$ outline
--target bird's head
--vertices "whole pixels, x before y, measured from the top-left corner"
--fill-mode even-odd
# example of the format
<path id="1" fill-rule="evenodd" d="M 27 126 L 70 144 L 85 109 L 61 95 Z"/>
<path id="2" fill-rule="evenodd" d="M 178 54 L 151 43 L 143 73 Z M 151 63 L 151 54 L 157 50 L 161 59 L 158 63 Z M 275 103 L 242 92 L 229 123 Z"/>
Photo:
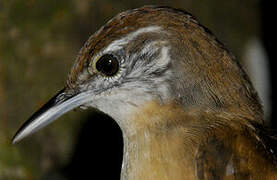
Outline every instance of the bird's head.
<path id="1" fill-rule="evenodd" d="M 263 114 L 256 94 L 244 72 L 225 48 L 202 26 L 189 14 L 183 11 L 166 7 L 147 7 L 141 8 L 120 13 L 89 38 L 79 53 L 74 64 L 64 89 L 55 96 L 26 122 L 15 135 L 13 142 L 18 141 L 48 124 L 70 110 L 79 107 L 93 107 L 109 115 L 116 120 L 122 129 L 132 123 L 128 117 L 147 103 L 154 101 L 160 104 L 177 104 L 183 108 L 190 107 L 208 109 L 213 111 L 239 108 L 241 113 L 256 115 Z"/>

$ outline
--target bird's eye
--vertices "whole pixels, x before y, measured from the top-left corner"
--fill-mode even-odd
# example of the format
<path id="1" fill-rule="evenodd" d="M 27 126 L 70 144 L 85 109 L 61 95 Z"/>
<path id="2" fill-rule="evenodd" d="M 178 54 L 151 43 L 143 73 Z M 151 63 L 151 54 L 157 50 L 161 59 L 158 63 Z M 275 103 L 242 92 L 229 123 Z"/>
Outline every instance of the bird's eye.
<path id="1" fill-rule="evenodd" d="M 106 54 L 99 58 L 100 59 L 96 62 L 95 66 L 97 70 L 107 76 L 113 76 L 118 72 L 119 68 L 119 63 L 117 59 L 117 58 L 110 54 Z"/>

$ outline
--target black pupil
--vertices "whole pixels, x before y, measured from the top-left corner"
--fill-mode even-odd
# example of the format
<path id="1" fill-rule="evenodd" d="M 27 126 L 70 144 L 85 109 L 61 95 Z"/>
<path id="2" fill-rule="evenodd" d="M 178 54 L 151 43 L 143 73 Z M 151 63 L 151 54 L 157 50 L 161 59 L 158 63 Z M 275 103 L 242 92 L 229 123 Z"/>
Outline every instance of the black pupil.
<path id="1" fill-rule="evenodd" d="M 100 72 L 106 75 L 107 76 L 111 76 L 115 75 L 118 71 L 119 67 L 119 63 L 117 59 L 112 55 L 110 54 L 105 54 L 107 55 L 103 55 L 96 63 L 96 69 Z"/>

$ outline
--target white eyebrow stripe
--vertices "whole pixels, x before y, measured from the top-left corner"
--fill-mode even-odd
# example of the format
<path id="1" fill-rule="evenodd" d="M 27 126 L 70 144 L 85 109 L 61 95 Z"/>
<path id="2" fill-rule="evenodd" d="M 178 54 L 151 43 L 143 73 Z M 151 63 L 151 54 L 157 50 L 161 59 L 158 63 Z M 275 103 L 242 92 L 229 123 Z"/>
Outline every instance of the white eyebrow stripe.
<path id="1" fill-rule="evenodd" d="M 123 45 L 127 44 L 138 36 L 143 33 L 154 32 L 159 32 L 161 29 L 161 27 L 157 26 L 150 26 L 148 27 L 144 27 L 139 29 L 135 31 L 130 33 L 122 38 L 114 41 L 106 48 L 104 49 L 103 54 L 109 52 L 115 51 L 121 49 Z"/>

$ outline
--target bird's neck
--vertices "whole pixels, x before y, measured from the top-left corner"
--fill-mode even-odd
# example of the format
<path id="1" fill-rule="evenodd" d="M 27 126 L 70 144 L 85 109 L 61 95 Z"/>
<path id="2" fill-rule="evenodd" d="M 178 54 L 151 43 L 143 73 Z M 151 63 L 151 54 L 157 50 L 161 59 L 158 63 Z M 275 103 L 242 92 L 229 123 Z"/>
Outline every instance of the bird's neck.
<path id="1" fill-rule="evenodd" d="M 176 180 L 184 178 L 184 174 L 187 174 L 187 178 L 190 179 L 194 178 L 194 174 L 190 173 L 194 171 L 194 166 L 191 166 L 198 141 L 198 138 L 185 137 L 190 134 L 189 129 L 189 125 L 192 121 L 192 119 L 183 120 L 184 116 L 187 116 L 183 110 L 174 105 L 170 105 L 162 106 L 158 103 L 153 102 L 143 106 L 145 107 L 139 111 L 138 111 L 129 117 L 129 122 L 131 122 L 128 127 L 123 128 L 124 144 L 124 151 L 121 178 L 123 180 L 148 180 L 157 179 L 161 180 L 166 179 L 174 179 Z"/>
<path id="2" fill-rule="evenodd" d="M 173 179 L 178 180 L 184 178 L 184 174 L 188 175 L 187 179 L 192 179 L 193 177 L 190 172 L 194 172 L 194 167 L 190 166 L 192 161 L 192 149 L 185 149 L 184 146 L 183 136 L 177 132 L 181 130 L 176 129 L 175 132 L 172 128 L 172 132 L 168 133 L 157 133 L 149 131 L 141 132 L 137 134 L 132 137 L 124 137 L 124 153 L 121 176 L 121 180 L 154 180 Z"/>
<path id="3" fill-rule="evenodd" d="M 151 102 L 143 106 L 144 108 L 137 111 L 128 117 L 130 122 L 128 126 L 122 127 L 124 139 L 124 149 L 123 162 L 121 176 L 121 180 L 152 180 L 157 179 L 161 180 L 166 179 L 195 179 L 195 159 L 201 143 L 207 141 L 207 137 L 213 136 L 222 140 L 217 141 L 225 141 L 221 139 L 223 136 L 228 137 L 231 133 L 227 133 L 224 129 L 233 126 L 233 129 L 239 130 L 243 123 L 248 123 L 241 120 L 236 120 L 232 114 L 224 112 L 212 112 L 208 110 L 201 110 L 193 108 L 186 110 L 182 107 L 175 104 L 161 105 L 155 102 Z M 209 134 L 213 128 L 214 135 Z"/>

